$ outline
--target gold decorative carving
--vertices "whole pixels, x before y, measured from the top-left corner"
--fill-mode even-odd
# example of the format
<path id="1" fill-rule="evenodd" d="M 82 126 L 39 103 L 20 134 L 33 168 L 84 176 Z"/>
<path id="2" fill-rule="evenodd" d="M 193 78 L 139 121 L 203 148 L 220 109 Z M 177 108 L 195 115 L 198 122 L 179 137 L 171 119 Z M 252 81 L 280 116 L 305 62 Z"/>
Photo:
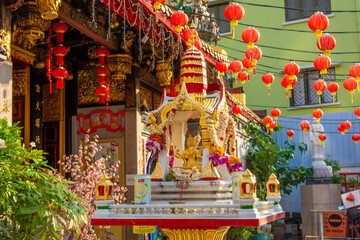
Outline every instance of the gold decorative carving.
<path id="1" fill-rule="evenodd" d="M 172 67 L 170 61 L 171 60 L 170 58 L 167 60 L 161 60 L 157 61 L 156 68 L 156 75 L 158 79 L 160 86 L 166 86 L 170 85 L 172 76 Z"/>
<path id="2" fill-rule="evenodd" d="M 0 53 L 4 55 L 8 58 L 10 57 L 10 52 L 11 36 L 10 32 L 7 31 L 3 29 L 0 29 L 0 44 L 1 42 L 0 49 Z"/>
<path id="3" fill-rule="evenodd" d="M 229 228 L 230 227 L 222 227 L 218 229 L 209 229 L 203 230 L 205 229 L 174 229 L 162 228 L 163 232 L 168 236 L 170 240 L 184 240 L 182 239 L 191 240 L 222 240 L 224 237 Z"/>
<path id="4" fill-rule="evenodd" d="M 160 105 L 162 98 L 160 95 L 154 94 L 153 103 L 154 109 L 157 109 Z"/>
<path id="5" fill-rule="evenodd" d="M 126 106 L 127 108 L 131 108 L 136 107 L 136 102 L 135 89 L 135 85 L 132 81 L 128 81 L 126 84 L 126 97 L 125 95 L 126 101 Z"/>
<path id="6" fill-rule="evenodd" d="M 53 89 L 52 88 L 52 93 L 50 93 L 49 84 L 44 84 L 43 87 L 43 122 L 55 122 L 63 120 L 62 117 L 63 104 L 62 103 L 62 90 L 55 87 L 55 84 L 52 85 Z"/>
<path id="7" fill-rule="evenodd" d="M 113 183 L 111 182 L 109 177 L 103 175 L 98 181 L 96 184 L 96 200 L 111 200 L 113 199 L 112 195 L 113 189 Z M 110 191 L 110 195 L 109 193 Z"/>
<path id="8" fill-rule="evenodd" d="M 255 199 L 256 197 L 256 177 L 253 175 L 249 169 L 246 169 L 241 176 L 239 181 L 240 195 L 240 199 Z"/>
<path id="9" fill-rule="evenodd" d="M 95 90 L 98 85 L 98 78 L 95 72 L 95 68 L 90 68 L 92 69 L 78 70 L 78 104 L 81 105 L 98 103 L 99 99 L 97 93 L 96 95 Z M 121 102 L 125 101 L 125 79 L 115 78 L 112 75 L 112 79 L 110 83 L 110 102 Z"/>
<path id="10" fill-rule="evenodd" d="M 26 82 L 27 80 L 26 69 L 14 69 L 13 72 L 13 76 L 12 87 L 13 97 L 25 96 L 26 94 Z"/>
<path id="11" fill-rule="evenodd" d="M 132 45 L 133 44 L 136 37 L 136 34 L 132 31 L 126 31 L 125 38 L 126 41 L 123 41 L 121 45 L 123 49 L 127 52 L 129 52 Z"/>
<path id="12" fill-rule="evenodd" d="M 163 175 L 164 175 L 163 170 L 158 160 L 156 163 L 156 164 L 155 168 L 151 174 L 150 177 L 152 179 L 162 179 Z"/>
<path id="13" fill-rule="evenodd" d="M 36 55 L 32 53 L 14 45 L 12 45 L 11 53 L 13 57 L 21 60 L 29 64 L 33 64 L 33 63 L 36 59 Z"/>
<path id="14" fill-rule="evenodd" d="M 37 5 L 38 7 L 42 18 L 48 20 L 52 20 L 57 18 L 60 5 L 61 5 L 61 0 L 37 0 Z"/>
<path id="15" fill-rule="evenodd" d="M 141 86 L 140 91 L 140 101 L 141 105 L 146 107 L 147 108 L 151 109 L 153 108 L 153 104 L 152 93 L 151 91 L 145 88 L 142 88 Z"/>
<path id="16" fill-rule="evenodd" d="M 213 165 L 213 163 L 212 165 L 210 160 L 205 167 L 201 174 L 201 178 L 212 178 L 210 179 L 215 178 L 213 179 L 219 178 L 219 179 L 221 178 L 217 170 Z"/>
<path id="17" fill-rule="evenodd" d="M 91 59 L 97 59 L 98 57 L 96 53 L 96 49 L 99 47 L 96 45 L 89 47 L 88 50 L 88 57 Z"/>
<path id="18" fill-rule="evenodd" d="M 267 192 L 267 196 L 281 196 L 280 191 L 280 183 L 275 174 L 273 173 L 272 173 L 269 178 L 268 182 L 266 184 Z"/>
<path id="19" fill-rule="evenodd" d="M 29 50 L 33 46 L 37 44 L 37 42 L 42 40 L 45 36 L 44 31 L 48 28 L 50 21 L 46 20 L 42 18 L 37 6 L 36 2 L 32 1 L 27 1 L 29 2 L 24 2 L 22 6 L 17 10 L 15 25 L 22 29 L 22 33 L 23 37 L 29 41 L 28 48 Z"/>
<path id="20" fill-rule="evenodd" d="M 126 74 L 131 74 L 131 70 L 132 60 L 133 59 L 130 55 L 126 54 L 116 54 L 114 55 L 110 55 L 109 58 L 110 65 L 109 66 L 110 70 L 112 74 L 112 78 L 115 79 L 126 79 Z"/>

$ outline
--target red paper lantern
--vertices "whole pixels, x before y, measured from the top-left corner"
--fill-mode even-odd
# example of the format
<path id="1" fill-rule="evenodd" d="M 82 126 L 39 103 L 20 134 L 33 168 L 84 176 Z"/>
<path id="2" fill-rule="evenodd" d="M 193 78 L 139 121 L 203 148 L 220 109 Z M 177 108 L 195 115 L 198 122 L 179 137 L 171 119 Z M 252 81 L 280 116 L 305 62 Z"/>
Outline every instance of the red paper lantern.
<path id="1" fill-rule="evenodd" d="M 358 116 L 358 119 L 360 119 L 360 107 L 359 107 L 354 110 L 354 114 Z"/>
<path id="2" fill-rule="evenodd" d="M 270 88 L 271 84 L 274 80 L 274 75 L 268 72 L 269 73 L 267 73 L 262 76 L 262 80 L 266 85 L 267 88 L 268 86 L 268 93 L 270 96 Z"/>
<path id="3" fill-rule="evenodd" d="M 260 34 L 258 30 L 251 26 L 250 26 L 244 30 L 243 31 L 241 36 L 243 41 L 247 43 L 247 48 L 253 48 L 255 43 L 259 40 L 260 36 Z"/>
<path id="4" fill-rule="evenodd" d="M 253 72 L 255 67 L 256 66 L 256 62 L 251 61 L 246 57 L 245 56 L 242 60 L 243 67 L 245 67 L 246 68 L 248 73 Z M 253 65 L 254 63 L 255 65 Z M 254 74 L 255 76 L 255 73 Z"/>
<path id="5" fill-rule="evenodd" d="M 187 14 L 180 10 L 173 13 L 171 17 L 171 23 L 176 26 L 175 29 L 175 30 L 178 34 L 182 32 L 183 28 L 187 25 L 189 20 Z"/>
<path id="6" fill-rule="evenodd" d="M 333 82 L 331 82 L 327 87 L 328 91 L 330 91 L 332 96 L 333 96 L 333 102 L 335 102 L 336 91 L 337 92 L 339 88 L 339 85 L 337 83 Z"/>
<path id="7" fill-rule="evenodd" d="M 318 108 L 316 109 L 312 112 L 312 116 L 315 118 L 316 118 L 317 121 L 320 121 L 320 119 L 323 115 L 323 111 Z"/>
<path id="8" fill-rule="evenodd" d="M 167 0 L 151 0 L 151 3 L 156 11 L 156 22 L 158 22 L 158 12 L 161 8 L 163 4 L 165 4 Z"/>
<path id="9" fill-rule="evenodd" d="M 282 79 L 280 83 L 281 83 L 282 87 L 284 87 L 286 94 L 286 98 L 288 98 L 289 94 L 291 94 L 292 84 L 293 80 L 292 82 L 289 78 L 289 75 L 287 74 L 285 74 Z M 294 76 L 296 80 L 297 82 L 297 80 L 296 76 Z M 290 96 L 291 98 L 291 95 Z"/>
<path id="10" fill-rule="evenodd" d="M 95 89 L 97 90 L 95 91 L 98 96 L 99 94 L 99 104 L 105 104 L 106 96 L 107 95 L 109 94 L 109 87 L 108 89 L 105 85 L 101 85 Z"/>
<path id="11" fill-rule="evenodd" d="M 241 83 L 241 84 L 245 84 L 246 79 L 247 80 L 250 80 L 250 76 L 249 73 L 246 72 L 246 71 L 242 71 L 238 73 L 238 77 Z"/>
<path id="12" fill-rule="evenodd" d="M 330 56 L 331 52 L 331 50 L 333 50 L 336 45 L 336 40 L 333 36 L 329 34 L 326 34 L 322 36 L 317 40 L 317 46 L 319 50 L 323 51 L 325 56 Z"/>
<path id="13" fill-rule="evenodd" d="M 339 130 L 337 131 L 340 131 L 343 136 L 345 133 L 345 129 L 341 126 L 343 125 L 339 125 L 337 129 Z"/>
<path id="14" fill-rule="evenodd" d="M 241 62 L 237 60 L 235 60 L 231 62 L 229 67 L 231 71 L 232 71 L 234 76 L 238 76 L 238 73 L 242 70 L 243 66 Z"/>
<path id="15" fill-rule="evenodd" d="M 105 79 L 106 75 L 110 74 L 109 73 L 109 70 L 105 67 L 103 66 L 101 66 L 97 68 L 95 72 L 99 77 L 99 85 L 104 85 L 105 83 Z"/>
<path id="16" fill-rule="evenodd" d="M 345 132 L 348 132 L 348 129 L 352 128 L 351 127 L 351 123 L 347 120 L 346 120 L 341 123 L 341 127 L 343 128 Z"/>
<path id="17" fill-rule="evenodd" d="M 63 89 L 64 85 L 64 77 L 65 79 L 68 75 L 68 73 L 66 69 L 64 69 L 61 65 L 59 68 L 55 69 L 52 73 L 53 77 L 56 78 L 56 88 L 61 89 Z"/>
<path id="18" fill-rule="evenodd" d="M 60 44 L 60 45 L 54 47 L 53 50 L 54 55 L 57 57 L 56 62 L 57 65 L 61 66 L 65 65 L 64 64 L 63 58 L 68 52 L 67 48 Z"/>
<path id="19" fill-rule="evenodd" d="M 195 29 L 191 28 L 187 28 L 189 29 L 185 29 L 182 34 L 182 37 L 185 41 L 186 46 L 190 47 L 190 45 L 191 47 L 198 38 L 198 33 Z"/>
<path id="20" fill-rule="evenodd" d="M 324 141 L 328 138 L 327 137 L 325 133 L 320 133 L 322 134 L 319 134 L 318 138 L 320 139 L 322 145 L 323 143 L 324 145 Z"/>
<path id="21" fill-rule="evenodd" d="M 272 121 L 269 126 L 270 131 L 271 135 L 273 133 L 273 129 L 277 126 L 277 122 L 276 121 Z"/>
<path id="22" fill-rule="evenodd" d="M 357 64 L 352 65 L 349 70 L 350 77 L 351 76 L 357 81 L 358 85 L 358 90 L 360 93 L 360 65 L 359 63 L 355 63 Z"/>
<path id="23" fill-rule="evenodd" d="M 322 92 L 326 89 L 326 85 L 324 81 L 322 80 L 318 80 L 314 82 L 313 86 L 316 91 L 316 92 L 319 96 L 319 104 L 321 104 L 321 98 Z"/>
<path id="24" fill-rule="evenodd" d="M 276 121 L 281 114 L 281 111 L 277 108 L 273 108 L 270 113 L 272 117 L 273 117 Z"/>
<path id="25" fill-rule="evenodd" d="M 200 41 L 198 40 L 197 39 L 194 43 L 194 46 L 199 50 L 203 49 L 202 48 L 202 45 Z"/>
<path id="26" fill-rule="evenodd" d="M 102 46 L 101 46 L 95 50 L 96 55 L 99 57 L 99 64 L 101 65 L 105 65 L 105 57 L 107 57 L 110 53 L 109 49 L 106 48 Z"/>
<path id="27" fill-rule="evenodd" d="M 273 119 L 269 116 L 265 116 L 263 119 L 264 124 L 266 124 L 266 127 L 269 128 L 271 122 L 273 122 Z"/>
<path id="28" fill-rule="evenodd" d="M 307 133 L 310 129 L 310 123 L 306 120 L 304 120 L 300 122 L 300 126 L 303 131 L 304 131 L 305 135 L 307 135 Z"/>
<path id="29" fill-rule="evenodd" d="M 257 63 L 258 60 L 262 57 L 262 53 L 261 49 L 256 46 L 252 47 L 254 48 L 248 48 L 245 53 L 247 59 L 248 58 L 251 62 L 252 67 L 255 67 Z"/>
<path id="30" fill-rule="evenodd" d="M 356 87 L 357 89 L 358 84 L 355 79 L 356 78 L 351 77 L 349 77 L 343 82 L 343 86 L 347 91 L 348 89 L 350 96 L 351 94 L 351 101 L 353 104 L 353 95 L 355 92 Z"/>
<path id="31" fill-rule="evenodd" d="M 63 43 L 64 41 L 63 34 L 64 36 L 64 34 L 68 29 L 67 25 L 61 21 L 56 23 L 52 25 L 52 27 L 55 32 L 56 32 L 57 36 L 57 42 L 59 43 Z"/>
<path id="32" fill-rule="evenodd" d="M 294 131 L 292 129 L 288 129 L 290 130 L 287 130 L 286 134 L 287 134 L 290 140 L 291 140 L 294 134 Z"/>
<path id="33" fill-rule="evenodd" d="M 227 73 L 228 68 L 226 63 L 222 62 L 218 62 L 220 63 L 217 63 L 216 68 L 220 73 L 220 75 L 224 75 L 225 73 L 226 71 Z"/>
<path id="34" fill-rule="evenodd" d="M 316 12 L 315 14 L 311 16 L 308 20 L 308 25 L 311 30 L 315 32 L 315 36 L 317 37 L 321 37 L 322 35 L 322 31 L 324 31 L 329 25 L 329 21 L 328 17 L 321 12 Z"/>
<path id="35" fill-rule="evenodd" d="M 230 21 L 230 25 L 232 29 L 232 38 L 234 38 L 234 26 L 237 26 L 238 24 L 238 20 L 242 19 L 244 17 L 245 13 L 245 11 L 243 7 L 237 3 L 231 3 L 225 8 L 224 12 L 224 16 Z"/>
<path id="36" fill-rule="evenodd" d="M 241 108 L 238 106 L 234 106 L 232 110 L 234 114 L 238 117 L 241 112 Z"/>
<path id="37" fill-rule="evenodd" d="M 355 133 L 355 134 L 352 135 L 352 140 L 355 142 L 353 143 L 358 143 L 358 142 L 360 139 L 360 135 Z"/>
<path id="38" fill-rule="evenodd" d="M 291 61 L 285 65 L 284 70 L 285 74 L 289 75 L 289 79 L 291 80 L 295 79 L 295 75 L 296 75 L 300 72 L 300 68 L 298 64 L 295 63 L 295 61 Z"/>
<path id="39" fill-rule="evenodd" d="M 313 63 L 314 63 L 314 67 L 318 70 L 320 70 L 320 74 L 323 75 L 327 73 L 327 69 L 331 66 L 331 59 L 327 56 L 321 54 L 317 57 L 316 57 Z"/>

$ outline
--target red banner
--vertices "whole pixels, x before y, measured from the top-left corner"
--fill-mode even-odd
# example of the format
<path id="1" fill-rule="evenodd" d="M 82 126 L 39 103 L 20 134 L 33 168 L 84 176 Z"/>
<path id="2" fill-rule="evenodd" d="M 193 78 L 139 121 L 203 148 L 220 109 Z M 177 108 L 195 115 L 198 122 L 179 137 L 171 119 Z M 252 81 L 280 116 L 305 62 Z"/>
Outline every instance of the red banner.
<path id="1" fill-rule="evenodd" d="M 120 111 L 117 113 L 113 113 L 107 110 L 98 110 L 91 112 L 87 117 L 81 114 L 76 117 L 76 129 L 78 134 L 86 133 L 90 134 L 96 132 L 98 128 L 106 128 L 107 131 L 114 132 L 123 131 L 125 130 L 124 111 Z"/>

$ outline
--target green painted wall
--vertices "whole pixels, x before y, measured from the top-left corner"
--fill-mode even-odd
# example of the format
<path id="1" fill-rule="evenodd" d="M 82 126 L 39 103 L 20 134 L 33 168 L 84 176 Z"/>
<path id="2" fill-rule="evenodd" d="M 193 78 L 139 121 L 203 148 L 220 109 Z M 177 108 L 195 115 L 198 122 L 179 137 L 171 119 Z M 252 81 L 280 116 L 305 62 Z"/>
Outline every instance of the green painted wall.
<path id="1" fill-rule="evenodd" d="M 245 89 L 247 106 L 253 110 L 260 110 L 267 109 L 268 115 L 274 106 L 281 107 L 282 116 L 303 115 L 311 114 L 314 108 L 310 108 L 293 110 L 287 110 L 290 106 L 290 102 L 285 96 L 284 88 L 280 84 L 283 73 L 280 71 L 288 61 L 273 59 L 264 57 L 257 62 L 260 64 L 276 68 L 272 69 L 260 66 L 257 67 L 258 73 L 254 77 L 251 72 L 251 81 L 245 84 Z M 313 33 L 306 33 L 274 30 L 258 28 L 262 36 L 257 43 L 262 45 L 311 51 L 322 53 L 316 47 L 316 38 Z M 310 30 L 307 25 L 307 20 L 303 22 L 284 25 L 285 19 L 285 10 L 281 9 L 253 6 L 242 4 L 245 10 L 245 17 L 239 22 L 248 25 L 255 25 L 285 29 Z M 360 13 L 338 13 L 334 12 L 332 17 L 329 17 L 330 25 L 327 31 L 360 31 Z M 341 104 L 336 106 L 321 107 L 324 113 L 335 112 L 353 111 L 356 107 L 360 105 L 360 93 L 356 91 L 353 105 L 351 102 L 351 98 L 347 91 L 342 87 L 342 81 L 347 78 L 344 76 L 337 76 L 336 79 L 340 87 L 338 94 L 338 101 Z M 360 34 L 356 33 L 346 34 L 339 34 L 333 33 L 332 35 L 336 38 L 337 44 L 332 53 L 341 52 L 360 52 Z M 240 61 L 244 56 L 244 52 L 246 49 L 246 44 L 228 38 L 231 36 L 225 36 L 218 42 L 218 46 L 227 51 L 230 61 L 237 57 Z M 313 61 L 319 54 L 314 53 L 309 53 L 277 50 L 269 48 L 261 47 L 263 55 L 295 60 L 297 59 Z M 353 0 L 342 1 L 336 0 L 331 0 L 331 10 L 360 10 L 360 5 L 359 1 Z M 355 63 L 360 61 L 360 53 L 353 54 L 331 54 L 332 62 L 350 61 Z M 269 97 L 266 86 L 261 80 L 264 71 L 271 71 L 275 76 L 275 80 L 271 87 L 271 94 Z M 268 5 L 284 6 L 284 0 L 260 0 L 252 1 L 246 0 L 245 2 Z M 350 63 L 343 63 L 335 68 L 335 74 L 348 74 L 348 70 L 352 64 Z M 237 25 L 235 32 L 235 38 L 241 41 L 241 33 L 247 26 Z M 301 62 L 297 62 L 300 66 L 312 65 L 312 62 L 305 63 Z"/>

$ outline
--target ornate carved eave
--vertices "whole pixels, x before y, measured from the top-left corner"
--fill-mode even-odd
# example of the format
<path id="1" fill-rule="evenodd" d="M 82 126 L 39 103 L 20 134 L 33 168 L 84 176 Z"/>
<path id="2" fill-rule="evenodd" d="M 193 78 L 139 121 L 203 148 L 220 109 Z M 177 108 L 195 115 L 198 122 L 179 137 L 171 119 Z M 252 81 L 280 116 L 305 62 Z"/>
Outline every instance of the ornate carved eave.
<path id="1" fill-rule="evenodd" d="M 17 46 L 13 45 L 12 44 L 11 51 L 11 55 L 13 59 L 23 62 L 27 64 L 32 65 L 33 63 L 36 59 L 36 55 Z"/>
<path id="2" fill-rule="evenodd" d="M 97 25 L 97 27 L 91 24 L 91 19 L 86 16 L 82 13 L 78 12 L 66 2 L 62 1 L 59 13 L 59 18 L 63 21 L 94 40 L 100 43 L 111 50 L 117 50 L 118 42 L 117 44 L 118 40 L 115 35 L 111 35 L 110 39 L 106 40 L 107 33 L 107 29 L 106 29 L 101 26 Z"/>

